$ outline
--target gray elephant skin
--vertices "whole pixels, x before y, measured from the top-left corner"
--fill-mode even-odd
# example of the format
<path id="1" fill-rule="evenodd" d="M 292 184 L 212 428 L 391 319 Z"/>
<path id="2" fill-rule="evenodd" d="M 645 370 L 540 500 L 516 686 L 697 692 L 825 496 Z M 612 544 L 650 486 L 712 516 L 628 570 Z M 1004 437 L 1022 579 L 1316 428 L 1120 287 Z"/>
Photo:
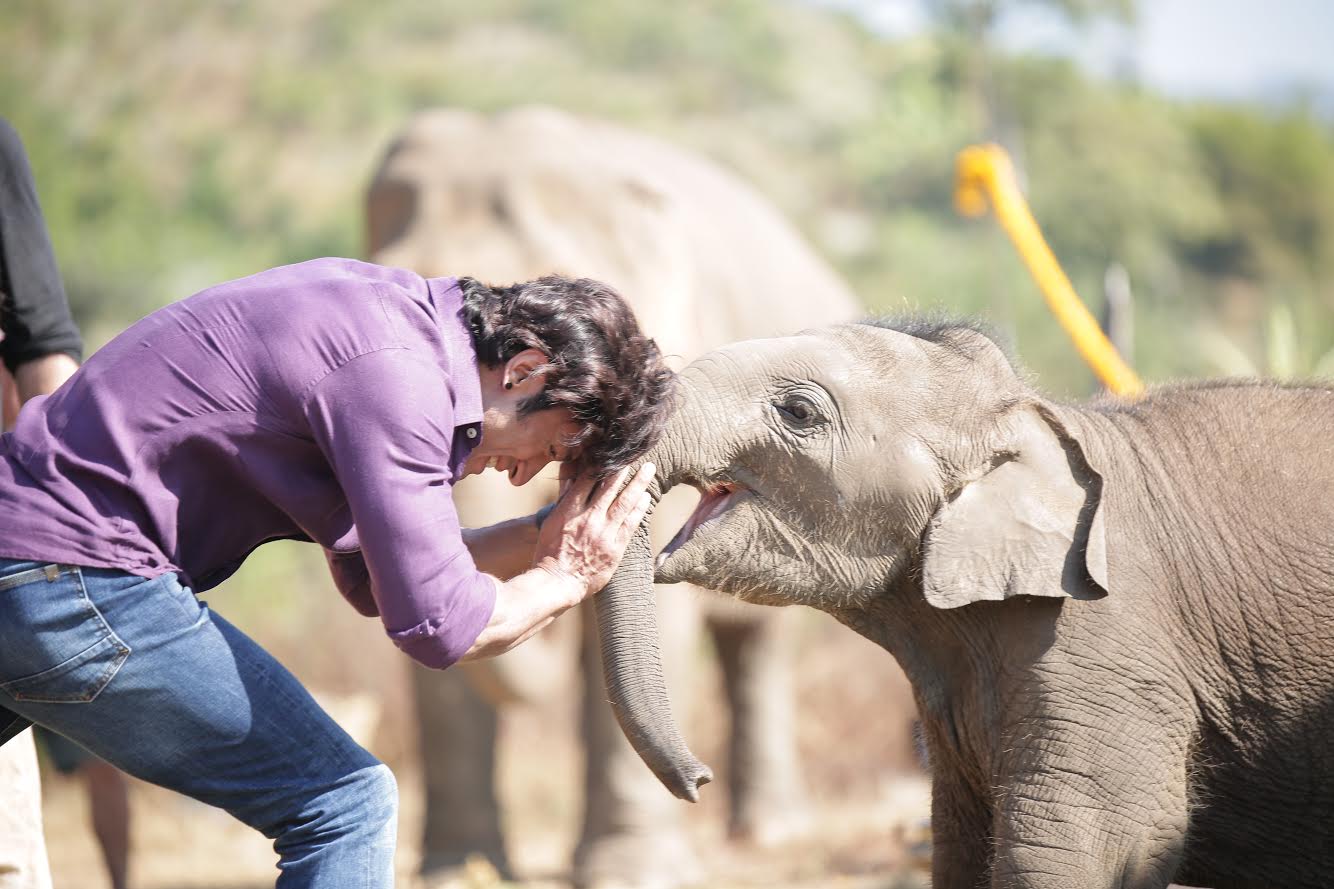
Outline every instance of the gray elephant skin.
<path id="1" fill-rule="evenodd" d="M 895 655 L 912 684 L 927 735 L 933 781 L 934 885 L 940 889 L 990 887 L 1164 887 L 1172 881 L 1216 888 L 1330 886 L 1334 878 L 1334 392 L 1320 385 L 1225 381 L 1163 387 L 1132 403 L 1058 404 L 1034 392 L 991 338 L 967 326 L 918 322 L 843 326 L 728 346 L 695 361 L 684 373 L 679 409 L 653 459 L 665 488 L 684 483 L 706 492 L 695 515 L 656 563 L 658 582 L 690 581 L 763 604 L 805 604 L 825 611 Z M 700 768 L 656 706 L 661 692 L 621 660 L 644 661 L 653 636 L 637 627 L 655 566 L 642 533 L 598 601 L 609 690 L 628 735 L 660 778 L 681 797 L 694 795 Z"/>
<path id="2" fill-rule="evenodd" d="M 678 366 L 726 342 L 856 318 L 861 311 L 847 289 L 770 204 L 731 174 L 698 156 L 623 128 L 545 108 L 527 108 L 491 115 L 448 109 L 424 112 L 411 119 L 385 155 L 367 194 L 368 254 L 376 261 L 434 275 L 466 275 L 501 284 L 555 272 L 604 279 L 630 299 L 640 322 Z M 605 703 L 591 612 L 584 609 L 584 645 L 575 644 L 581 619 L 566 620 L 503 658 L 441 672 L 414 672 L 427 791 L 423 870 L 431 883 L 474 854 L 486 855 L 504 873 L 509 870 L 495 785 L 497 727 L 508 704 L 563 695 L 580 683 L 585 694 L 581 722 L 587 763 L 584 820 L 574 858 L 575 881 L 583 885 L 672 887 L 701 877 L 685 831 L 686 813 L 636 759 Z M 678 713 L 689 708 L 695 637 L 707 630 L 719 657 L 732 716 L 728 775 L 731 833 L 763 842 L 781 841 L 807 818 L 796 752 L 791 666 L 784 641 L 788 616 L 721 597 L 665 590 L 674 604 L 656 616 L 673 655 L 665 663 Z M 496 473 L 460 483 L 455 495 L 464 524 L 476 526 L 530 513 L 554 496 L 554 483 L 538 481 L 516 490 Z M 653 531 L 664 544 L 694 507 L 695 493 L 683 487 L 676 502 L 664 501 Z"/>

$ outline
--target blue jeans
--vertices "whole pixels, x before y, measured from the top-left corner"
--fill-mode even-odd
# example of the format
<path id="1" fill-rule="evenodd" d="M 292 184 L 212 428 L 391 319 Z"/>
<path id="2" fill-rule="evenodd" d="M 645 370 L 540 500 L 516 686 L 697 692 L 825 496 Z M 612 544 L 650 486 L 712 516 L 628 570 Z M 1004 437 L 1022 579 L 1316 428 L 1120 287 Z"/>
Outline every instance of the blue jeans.
<path id="1" fill-rule="evenodd" d="M 123 572 L 0 559 L 0 706 L 66 736 L 130 774 L 223 809 L 273 839 L 279 862 L 278 887 L 392 888 L 397 821 L 397 789 L 391 773 L 328 717 L 294 677 L 253 641 L 201 603 L 171 573 L 150 581 Z"/>

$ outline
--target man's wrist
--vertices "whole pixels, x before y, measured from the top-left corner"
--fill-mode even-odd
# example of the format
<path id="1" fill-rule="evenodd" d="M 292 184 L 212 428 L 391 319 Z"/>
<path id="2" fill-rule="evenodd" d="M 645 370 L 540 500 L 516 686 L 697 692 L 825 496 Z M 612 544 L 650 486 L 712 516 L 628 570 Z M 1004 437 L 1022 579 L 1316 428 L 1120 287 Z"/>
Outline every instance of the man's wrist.
<path id="1" fill-rule="evenodd" d="M 588 584 L 584 579 L 560 565 L 554 558 L 544 557 L 535 562 L 532 570 L 545 574 L 549 581 L 566 590 L 569 594 L 571 604 L 577 604 L 587 597 Z"/>

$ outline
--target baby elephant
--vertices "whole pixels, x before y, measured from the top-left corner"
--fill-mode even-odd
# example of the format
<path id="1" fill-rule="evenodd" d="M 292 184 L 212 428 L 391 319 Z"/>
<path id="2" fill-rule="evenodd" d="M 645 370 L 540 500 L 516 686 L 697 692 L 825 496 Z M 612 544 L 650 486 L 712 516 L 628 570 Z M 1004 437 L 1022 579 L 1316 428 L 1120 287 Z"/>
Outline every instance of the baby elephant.
<path id="1" fill-rule="evenodd" d="M 663 488 L 686 482 L 705 493 L 699 509 L 656 563 L 658 582 L 687 581 L 769 604 L 805 604 L 828 612 L 894 654 L 912 682 L 932 754 L 936 889 L 990 887 L 1163 887 L 1172 881 L 1214 887 L 1318 887 L 1334 881 L 1334 390 L 1321 386 L 1229 381 L 1165 387 L 1134 403 L 1057 404 L 1034 392 L 988 336 L 966 326 L 915 322 L 896 325 L 850 325 L 731 345 L 695 361 L 683 375 L 678 414 L 653 454 Z M 658 684 L 648 542 L 641 533 L 598 602 L 608 685 L 624 729 L 656 774 L 678 795 L 693 799 L 708 773 L 680 742 Z"/>

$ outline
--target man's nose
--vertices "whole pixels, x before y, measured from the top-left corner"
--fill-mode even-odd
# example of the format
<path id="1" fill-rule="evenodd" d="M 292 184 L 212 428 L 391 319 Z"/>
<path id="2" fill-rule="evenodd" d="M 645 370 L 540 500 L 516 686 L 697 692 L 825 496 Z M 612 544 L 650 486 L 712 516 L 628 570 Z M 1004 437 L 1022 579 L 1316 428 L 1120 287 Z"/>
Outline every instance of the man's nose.
<path id="1" fill-rule="evenodd" d="M 526 484 L 542 470 L 550 461 L 546 459 L 535 459 L 522 462 L 512 480 L 513 486 L 521 486 Z"/>

